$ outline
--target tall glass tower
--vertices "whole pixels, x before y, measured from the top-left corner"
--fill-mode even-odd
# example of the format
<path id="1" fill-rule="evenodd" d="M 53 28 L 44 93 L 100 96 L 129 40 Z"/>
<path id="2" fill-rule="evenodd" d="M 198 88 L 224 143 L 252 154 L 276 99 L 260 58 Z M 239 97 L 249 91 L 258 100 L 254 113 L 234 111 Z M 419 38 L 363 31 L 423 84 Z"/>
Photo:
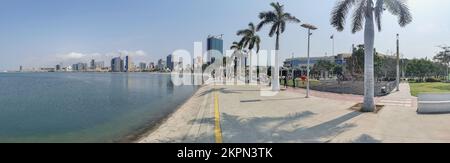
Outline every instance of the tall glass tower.
<path id="1" fill-rule="evenodd" d="M 216 57 L 223 57 L 223 53 L 224 51 L 223 46 L 223 42 L 222 35 L 218 36 L 208 36 L 207 41 L 207 60 L 208 64 L 209 64 L 213 63 L 216 59 Z"/>
<path id="2" fill-rule="evenodd" d="M 173 59 L 173 55 L 171 54 L 169 54 L 166 59 L 166 63 L 167 61 L 166 65 L 169 70 L 170 68 L 170 71 L 173 71 L 174 65 Z"/>

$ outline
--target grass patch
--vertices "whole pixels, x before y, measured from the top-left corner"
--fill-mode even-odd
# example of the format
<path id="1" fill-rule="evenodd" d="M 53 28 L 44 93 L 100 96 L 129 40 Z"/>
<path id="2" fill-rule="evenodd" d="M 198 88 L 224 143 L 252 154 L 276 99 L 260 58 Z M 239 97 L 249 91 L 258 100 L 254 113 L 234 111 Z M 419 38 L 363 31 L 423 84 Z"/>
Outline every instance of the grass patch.
<path id="1" fill-rule="evenodd" d="M 298 88 L 306 88 L 306 81 L 304 82 L 300 80 L 297 80 L 295 85 L 297 89 Z M 311 80 L 310 82 L 310 86 L 316 86 L 320 84 L 320 81 L 316 80 Z M 290 87 L 294 86 L 293 85 L 293 80 L 291 79 L 292 80 L 288 80 L 287 85 Z M 284 80 L 281 80 L 280 85 L 283 86 L 284 86 Z"/>
<path id="2" fill-rule="evenodd" d="M 417 97 L 419 93 L 450 93 L 450 83 L 444 83 L 439 82 L 435 83 L 410 83 L 411 89 L 411 93 L 412 95 Z"/>

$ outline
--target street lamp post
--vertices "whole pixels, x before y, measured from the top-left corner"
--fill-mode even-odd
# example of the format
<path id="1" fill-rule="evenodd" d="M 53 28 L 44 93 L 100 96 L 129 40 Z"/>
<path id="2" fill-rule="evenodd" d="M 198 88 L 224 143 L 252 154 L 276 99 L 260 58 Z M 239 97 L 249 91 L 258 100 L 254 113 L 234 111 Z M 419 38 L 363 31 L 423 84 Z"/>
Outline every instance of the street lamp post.
<path id="1" fill-rule="evenodd" d="M 294 59 L 294 53 L 292 53 L 291 66 L 292 72 L 291 76 L 292 74 L 293 88 L 297 87 L 296 86 L 295 80 L 295 76 L 294 63 L 293 65 Z"/>
<path id="2" fill-rule="evenodd" d="M 399 46 L 399 34 L 397 34 L 397 58 L 396 73 L 397 73 L 396 80 L 397 91 L 400 91 L 399 87 L 400 81 L 400 61 Z"/>
<path id="3" fill-rule="evenodd" d="M 308 40 L 307 57 L 307 83 L 306 98 L 309 98 L 310 84 L 310 40 L 311 34 L 312 36 L 311 30 L 314 30 L 319 29 L 313 25 L 309 24 L 302 24 L 301 27 L 308 29 Z"/>
<path id="4" fill-rule="evenodd" d="M 334 34 L 330 37 L 332 41 L 332 55 L 330 56 L 334 56 L 335 54 L 335 47 Z"/>

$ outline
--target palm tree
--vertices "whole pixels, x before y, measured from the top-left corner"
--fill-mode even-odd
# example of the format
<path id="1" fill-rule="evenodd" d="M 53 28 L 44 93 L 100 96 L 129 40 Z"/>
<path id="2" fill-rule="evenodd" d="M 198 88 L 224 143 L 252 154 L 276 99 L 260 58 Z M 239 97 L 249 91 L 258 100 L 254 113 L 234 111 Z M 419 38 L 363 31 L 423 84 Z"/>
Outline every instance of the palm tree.
<path id="1" fill-rule="evenodd" d="M 259 36 L 256 34 L 257 32 L 255 25 L 253 23 L 249 23 L 248 28 L 248 29 L 239 30 L 237 33 L 238 36 L 242 36 L 242 40 L 238 43 L 241 44 L 243 48 L 247 48 L 249 50 L 250 62 L 250 68 L 249 72 L 250 80 L 252 79 L 252 51 L 256 46 L 256 52 L 258 55 L 260 48 L 260 44 L 261 40 Z M 259 56 L 257 55 L 258 56 L 257 59 L 257 79 L 259 83 Z"/>
<path id="2" fill-rule="evenodd" d="M 234 76 L 236 80 L 237 78 L 237 74 L 238 66 L 237 68 L 238 62 L 238 57 L 241 62 L 242 62 L 243 54 L 242 56 L 243 45 L 238 42 L 233 42 L 230 48 L 232 50 L 234 50 L 232 58 L 233 56 L 234 58 L 234 65 L 235 63 L 234 70 Z"/>
<path id="3" fill-rule="evenodd" d="M 279 76 L 278 56 L 279 46 L 279 38 L 281 34 L 285 31 L 287 22 L 288 23 L 300 23 L 300 20 L 293 16 L 289 13 L 284 12 L 284 5 L 280 5 L 279 3 L 272 2 L 270 5 L 272 6 L 274 10 L 272 11 L 261 12 L 258 17 L 262 20 L 261 21 L 258 25 L 257 29 L 258 31 L 267 25 L 270 25 L 271 27 L 269 34 L 270 38 L 276 35 L 275 56 L 275 64 L 274 69 L 272 75 L 273 76 L 272 81 L 272 90 L 275 91 L 280 91 Z"/>
<path id="4" fill-rule="evenodd" d="M 404 0 L 339 0 L 331 13 L 331 25 L 335 27 L 339 31 L 343 31 L 347 14 L 350 9 L 355 6 L 354 12 L 352 16 L 352 33 L 356 33 L 364 28 L 364 44 L 365 48 L 364 77 L 364 91 L 365 89 L 364 103 L 362 111 L 371 112 L 375 110 L 374 93 L 374 51 L 375 23 L 376 23 L 378 30 L 381 31 L 381 18 L 384 11 L 386 10 L 398 17 L 398 22 L 401 27 L 404 27 L 412 21 L 412 17 L 409 11 L 409 8 Z"/>

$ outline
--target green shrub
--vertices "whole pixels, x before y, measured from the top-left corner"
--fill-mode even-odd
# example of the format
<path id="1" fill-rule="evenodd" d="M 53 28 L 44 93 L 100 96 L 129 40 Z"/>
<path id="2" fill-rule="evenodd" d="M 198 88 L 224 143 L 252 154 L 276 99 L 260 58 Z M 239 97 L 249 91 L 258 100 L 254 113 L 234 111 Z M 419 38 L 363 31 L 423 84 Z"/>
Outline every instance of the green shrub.
<path id="1" fill-rule="evenodd" d="M 424 81 L 429 82 L 441 82 L 441 80 L 436 78 L 428 78 Z"/>

